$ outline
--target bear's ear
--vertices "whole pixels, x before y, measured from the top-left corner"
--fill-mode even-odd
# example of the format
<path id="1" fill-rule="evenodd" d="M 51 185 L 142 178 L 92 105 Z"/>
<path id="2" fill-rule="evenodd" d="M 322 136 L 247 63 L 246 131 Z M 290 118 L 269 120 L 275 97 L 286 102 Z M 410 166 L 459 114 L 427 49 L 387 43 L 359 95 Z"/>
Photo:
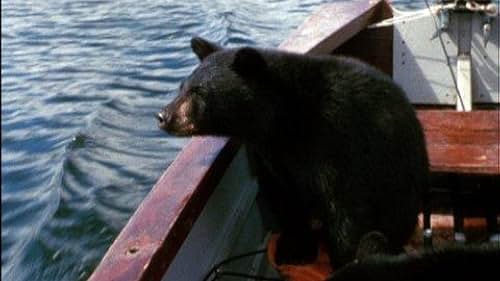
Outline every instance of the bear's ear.
<path id="1" fill-rule="evenodd" d="M 264 76 L 267 70 L 267 64 L 262 56 L 256 49 L 248 47 L 243 47 L 236 52 L 234 60 L 232 65 L 232 69 L 241 76 L 245 78 L 256 78 Z"/>
<path id="2" fill-rule="evenodd" d="M 209 41 L 200 37 L 193 37 L 191 40 L 191 47 L 193 51 L 198 57 L 201 61 L 202 60 L 209 55 L 217 51 L 222 49 L 222 47 L 221 47 L 215 43 Z"/>

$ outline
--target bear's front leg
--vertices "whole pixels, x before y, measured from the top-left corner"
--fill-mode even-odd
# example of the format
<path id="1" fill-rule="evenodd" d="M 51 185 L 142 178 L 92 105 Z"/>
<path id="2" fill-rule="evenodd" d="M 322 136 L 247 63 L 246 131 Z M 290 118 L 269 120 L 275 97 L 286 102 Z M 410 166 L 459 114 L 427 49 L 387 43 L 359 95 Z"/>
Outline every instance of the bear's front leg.
<path id="1" fill-rule="evenodd" d="M 326 239 L 331 267 L 337 269 L 354 260 L 358 244 L 362 234 L 362 221 L 358 220 L 355 224 L 352 218 L 345 213 L 343 209 L 333 208 L 325 226 L 325 230 L 327 231 L 327 239 Z"/>
<path id="2" fill-rule="evenodd" d="M 277 265 L 286 264 L 305 264 L 314 262 L 317 258 L 318 254 L 319 234 L 319 230 L 313 230 L 310 225 L 304 224 L 296 225 L 291 229 L 283 229 L 277 241 L 275 257 L 275 261 Z"/>
<path id="3" fill-rule="evenodd" d="M 306 195 L 290 181 L 289 177 L 283 176 L 282 170 L 278 169 L 283 165 L 273 165 L 272 157 L 272 153 L 259 153 L 262 149 L 255 149 L 252 145 L 248 145 L 248 154 L 251 166 L 258 178 L 260 194 L 271 211 L 273 216 L 274 221 L 278 228 L 280 235 L 276 243 L 276 247 L 275 260 L 277 264 L 302 264 L 314 261 L 318 254 L 319 232 L 318 227 L 314 228 L 311 221 L 312 207 L 315 205 L 310 195 Z"/>

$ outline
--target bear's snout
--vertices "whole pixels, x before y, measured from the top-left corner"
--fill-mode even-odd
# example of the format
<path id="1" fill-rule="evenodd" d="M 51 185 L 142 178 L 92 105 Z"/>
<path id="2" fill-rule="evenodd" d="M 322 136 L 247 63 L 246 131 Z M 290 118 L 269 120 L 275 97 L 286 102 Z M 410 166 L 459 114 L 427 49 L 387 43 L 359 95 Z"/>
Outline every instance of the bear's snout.
<path id="1" fill-rule="evenodd" d="M 156 117 L 158 121 L 158 126 L 162 129 L 166 129 L 168 122 L 168 118 L 167 114 L 163 112 L 158 112 L 160 113 L 157 113 Z"/>
<path id="2" fill-rule="evenodd" d="M 186 102 L 180 103 L 182 104 L 176 103 L 170 104 L 161 111 L 156 114 L 156 118 L 158 122 L 158 127 L 163 130 L 173 135 L 180 136 L 187 136 L 192 135 L 195 131 L 195 126 L 191 117 L 190 116 L 190 111 L 189 104 Z"/>

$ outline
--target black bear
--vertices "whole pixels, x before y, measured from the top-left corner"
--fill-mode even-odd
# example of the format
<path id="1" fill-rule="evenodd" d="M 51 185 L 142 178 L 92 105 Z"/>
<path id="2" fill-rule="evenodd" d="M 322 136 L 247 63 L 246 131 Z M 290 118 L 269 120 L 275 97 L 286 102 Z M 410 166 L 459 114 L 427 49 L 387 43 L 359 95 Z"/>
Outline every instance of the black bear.
<path id="1" fill-rule="evenodd" d="M 500 243 L 494 243 L 459 245 L 455 245 L 437 249 L 427 249 L 411 254 L 389 255 L 386 250 L 387 241 L 381 233 L 372 232 L 366 235 L 360 243 L 356 260 L 342 267 L 331 276 L 327 281 L 406 281 L 439 280 L 467 281 L 474 280 L 500 280 L 500 271 L 498 267 L 500 263 Z"/>
<path id="2" fill-rule="evenodd" d="M 353 260 L 360 238 L 369 231 L 378 230 L 386 235 L 391 252 L 399 252 L 414 231 L 421 202 L 421 194 L 428 182 L 428 162 L 423 132 L 413 109 L 402 90 L 386 75 L 356 59 L 337 56 L 303 55 L 276 50 L 246 47 L 227 49 L 201 38 L 193 38 L 190 44 L 201 63 L 180 85 L 179 95 L 158 114 L 159 126 L 171 134 L 182 136 L 200 135 L 236 136 L 246 145 L 256 165 L 256 171 L 265 194 L 272 199 L 272 206 L 283 231 L 277 244 L 276 262 L 281 263 L 298 263 L 316 258 L 317 227 L 323 225 L 319 233 L 326 236 L 332 263 L 336 267 Z"/>

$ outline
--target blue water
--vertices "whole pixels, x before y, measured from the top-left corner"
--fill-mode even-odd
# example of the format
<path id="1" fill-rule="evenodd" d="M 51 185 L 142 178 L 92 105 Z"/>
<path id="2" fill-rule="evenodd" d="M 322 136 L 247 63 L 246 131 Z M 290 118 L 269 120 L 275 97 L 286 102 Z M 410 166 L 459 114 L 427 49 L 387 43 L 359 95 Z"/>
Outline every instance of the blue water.
<path id="1" fill-rule="evenodd" d="M 246 1 L 213 0 L 199 1 L 85 1 L 69 0 L 47 1 L 2 0 L 2 82 L 2 129 L 2 196 L 1 200 L 2 212 L 2 280 L 86 280 L 125 223 L 161 174 L 186 143 L 188 139 L 171 138 L 157 128 L 154 114 L 173 97 L 179 81 L 191 71 L 198 61 L 188 47 L 192 35 L 201 35 L 227 46 L 251 45 L 276 46 L 323 0 Z"/>

